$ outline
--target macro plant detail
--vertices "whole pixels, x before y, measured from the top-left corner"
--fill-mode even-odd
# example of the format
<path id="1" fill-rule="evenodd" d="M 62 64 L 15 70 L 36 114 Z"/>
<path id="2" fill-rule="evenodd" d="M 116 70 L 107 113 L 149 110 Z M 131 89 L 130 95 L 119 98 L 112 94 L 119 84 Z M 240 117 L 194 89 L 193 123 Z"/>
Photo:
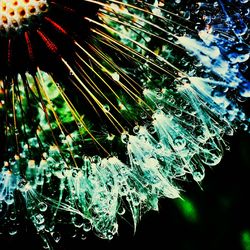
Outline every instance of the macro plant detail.
<path id="1" fill-rule="evenodd" d="M 52 237 L 57 243 L 61 236 L 57 229 L 62 222 L 73 226 L 75 231 L 87 232 L 91 230 L 100 238 L 111 239 L 118 231 L 118 218 L 129 212 L 135 228 L 143 213 L 152 209 L 158 210 L 158 200 L 163 197 L 176 198 L 181 196 L 182 183 L 195 180 L 200 186 L 205 174 L 205 168 L 217 165 L 223 156 L 223 150 L 229 147 L 223 137 L 233 134 L 236 129 L 249 130 L 249 119 L 240 105 L 249 97 L 250 91 L 247 73 L 249 54 L 249 39 L 248 28 L 249 16 L 248 1 L 210 1 L 196 2 L 185 1 L 93 0 L 14 1 L 0 1 L 0 111 L 1 145 L 0 204 L 3 215 L 2 228 L 12 235 L 16 235 L 22 213 L 32 222 L 44 241 L 45 247 L 50 248 Z"/>

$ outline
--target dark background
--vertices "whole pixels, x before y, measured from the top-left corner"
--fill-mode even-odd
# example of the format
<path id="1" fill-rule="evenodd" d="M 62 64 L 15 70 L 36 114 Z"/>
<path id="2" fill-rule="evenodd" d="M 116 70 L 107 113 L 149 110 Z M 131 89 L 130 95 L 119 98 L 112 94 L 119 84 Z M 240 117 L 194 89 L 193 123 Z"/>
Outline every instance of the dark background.
<path id="1" fill-rule="evenodd" d="M 56 245 L 55 249 L 95 249 L 100 247 L 107 249 L 125 247 L 129 249 L 136 245 L 141 248 L 150 245 L 155 249 L 200 250 L 219 250 L 223 249 L 244 250 L 250 250 L 250 212 L 249 197 L 250 183 L 249 179 L 250 175 L 250 135 L 243 133 L 238 133 L 227 139 L 231 146 L 230 151 L 226 151 L 223 159 L 221 163 L 211 169 L 207 168 L 205 179 L 202 184 L 202 189 L 194 183 L 188 186 L 186 191 L 182 193 L 184 200 L 161 199 L 159 203 L 159 212 L 153 211 L 148 212 L 143 216 L 135 234 L 132 227 L 127 222 L 120 220 L 119 225 L 119 235 L 110 241 L 100 239 L 90 234 L 85 241 L 67 238 L 61 241 Z M 27 227 L 15 236 L 11 237 L 4 235 L 0 236 L 1 242 L 0 249 L 42 249 L 40 238 L 36 234 L 32 227 Z M 185 208 L 187 203 L 192 207 L 191 212 Z"/>

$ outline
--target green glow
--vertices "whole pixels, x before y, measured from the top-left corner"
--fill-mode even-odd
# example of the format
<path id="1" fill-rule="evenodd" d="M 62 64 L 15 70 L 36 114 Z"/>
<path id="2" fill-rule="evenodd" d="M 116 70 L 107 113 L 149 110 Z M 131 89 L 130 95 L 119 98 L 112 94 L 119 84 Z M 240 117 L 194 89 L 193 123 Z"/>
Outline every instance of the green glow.
<path id="1" fill-rule="evenodd" d="M 187 198 L 183 198 L 185 199 L 177 199 L 176 202 L 177 205 L 180 210 L 185 218 L 189 221 L 193 223 L 197 222 L 199 218 L 198 212 L 193 202 Z"/>
<path id="2" fill-rule="evenodd" d="M 241 239 L 242 245 L 244 250 L 250 250 L 250 231 L 248 230 L 244 231 L 243 231 L 241 235 Z"/>

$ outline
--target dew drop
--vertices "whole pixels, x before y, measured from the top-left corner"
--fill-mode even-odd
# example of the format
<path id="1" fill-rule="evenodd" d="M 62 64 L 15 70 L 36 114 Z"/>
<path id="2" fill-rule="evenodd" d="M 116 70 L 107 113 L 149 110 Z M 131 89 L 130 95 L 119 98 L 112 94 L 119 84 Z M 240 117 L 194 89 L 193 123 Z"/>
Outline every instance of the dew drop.
<path id="1" fill-rule="evenodd" d="M 11 193 L 10 193 L 6 195 L 4 199 L 7 204 L 10 205 L 14 203 L 14 195 Z"/>
<path id="2" fill-rule="evenodd" d="M 41 212 L 45 212 L 46 211 L 48 206 L 47 205 L 46 203 L 42 202 L 41 201 L 38 205 L 38 207 Z"/>
<path id="3" fill-rule="evenodd" d="M 58 232 L 54 232 L 51 234 L 55 242 L 58 243 L 61 239 L 61 234 Z"/>
<path id="4" fill-rule="evenodd" d="M 121 136 L 121 141 L 125 144 L 127 144 L 129 141 L 129 134 L 125 133 L 124 132 Z"/>
<path id="5" fill-rule="evenodd" d="M 186 139 L 181 136 L 179 136 L 175 138 L 173 142 L 174 144 L 174 149 L 178 151 L 183 150 L 186 145 Z"/>
<path id="6" fill-rule="evenodd" d="M 84 222 L 82 216 L 78 215 L 75 215 L 72 219 L 72 221 L 75 227 L 77 228 L 81 228 L 83 226 Z"/>
<path id="7" fill-rule="evenodd" d="M 199 182 L 203 180 L 205 176 L 205 173 L 203 169 L 199 168 L 200 169 L 196 168 L 198 169 L 194 170 L 192 174 L 193 176 L 194 181 Z"/>

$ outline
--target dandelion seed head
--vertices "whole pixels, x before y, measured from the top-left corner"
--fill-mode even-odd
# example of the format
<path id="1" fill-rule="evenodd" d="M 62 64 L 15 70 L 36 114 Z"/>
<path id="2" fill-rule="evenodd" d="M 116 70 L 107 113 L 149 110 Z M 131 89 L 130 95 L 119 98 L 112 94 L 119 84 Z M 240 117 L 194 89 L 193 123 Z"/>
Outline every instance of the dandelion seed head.
<path id="1" fill-rule="evenodd" d="M 177 198 L 181 195 L 182 181 L 190 180 L 201 185 L 207 168 L 217 165 L 222 158 L 225 143 L 223 134 L 233 134 L 234 129 L 244 121 L 244 130 L 248 130 L 249 121 L 240 104 L 243 100 L 238 95 L 249 96 L 249 87 L 241 70 L 249 57 L 248 47 L 243 42 L 244 25 L 240 21 L 238 30 L 230 23 L 224 24 L 228 30 L 220 31 L 209 10 L 214 8 L 206 1 L 197 5 L 202 11 L 194 10 L 196 5 L 183 1 L 85 0 L 27 1 L 0 1 L 4 11 L 0 19 L 2 31 L 8 35 L 0 36 L 0 48 L 3 55 L 0 60 L 0 127 L 0 139 L 8 144 L 0 150 L 2 166 L 0 174 L 0 202 L 10 210 L 17 205 L 16 197 L 22 196 L 22 203 L 27 209 L 27 216 L 39 233 L 49 232 L 49 237 L 58 243 L 63 236 L 55 228 L 57 223 L 73 224 L 76 230 L 84 229 L 84 234 L 92 229 L 100 238 L 111 239 L 117 232 L 118 217 L 124 215 L 124 208 L 128 209 L 135 228 L 142 214 L 151 209 L 158 210 L 158 200 L 162 197 Z M 225 16 L 219 2 L 211 1 L 216 3 L 216 13 L 223 14 L 225 20 L 230 20 L 230 15 Z M 235 44 L 237 30 L 241 41 Z M 230 34 L 231 39 L 225 39 L 224 34 Z"/>
<path id="2" fill-rule="evenodd" d="M 48 8 L 48 5 L 47 0 L 13 0 L 9 1 L 1 0 L 0 3 L 0 28 L 2 28 L 6 31 L 9 31 L 11 29 L 17 30 L 23 26 L 27 26 L 29 21 L 30 17 L 35 16 L 37 16 L 44 12 L 46 12 Z"/>

